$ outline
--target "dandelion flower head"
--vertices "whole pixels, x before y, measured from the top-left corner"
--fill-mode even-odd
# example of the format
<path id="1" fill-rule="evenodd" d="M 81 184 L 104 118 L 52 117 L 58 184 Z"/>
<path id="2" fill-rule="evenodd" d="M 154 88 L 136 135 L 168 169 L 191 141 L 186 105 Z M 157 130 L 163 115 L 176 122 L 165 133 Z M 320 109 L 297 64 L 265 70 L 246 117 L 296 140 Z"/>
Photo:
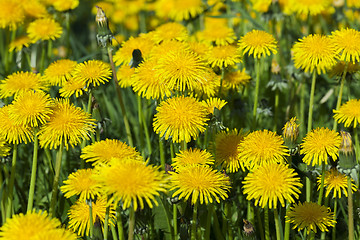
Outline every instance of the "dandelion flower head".
<path id="1" fill-rule="evenodd" d="M 205 107 L 206 107 L 209 114 L 214 114 L 214 110 L 215 108 L 219 110 L 221 110 L 227 103 L 226 101 L 219 98 L 209 98 L 207 99 L 202 101 Z"/>
<path id="2" fill-rule="evenodd" d="M 360 99 L 352 99 L 346 102 L 347 103 L 342 104 L 339 110 L 333 110 L 334 114 L 334 119 L 339 123 L 344 123 L 345 128 L 346 127 L 350 127 L 352 124 L 355 129 L 359 123 L 360 125 Z"/>
<path id="3" fill-rule="evenodd" d="M 246 69 L 245 68 L 241 70 L 231 71 L 225 74 L 224 81 L 223 83 L 225 88 L 229 88 L 235 90 L 239 89 L 241 86 L 245 86 L 250 82 L 251 78 L 251 76 L 246 73 Z"/>
<path id="4" fill-rule="evenodd" d="M 32 41 L 34 43 L 40 40 L 44 41 L 47 40 L 54 40 L 58 38 L 62 35 L 63 31 L 62 28 L 58 22 L 51 18 L 40 18 L 30 23 L 27 29 L 27 32 L 29 37 Z"/>
<path id="5" fill-rule="evenodd" d="M 236 39 L 236 37 L 235 33 L 233 29 L 228 27 L 225 25 L 221 25 L 217 24 L 215 25 L 216 27 L 211 26 L 211 24 L 205 24 L 205 29 L 202 31 L 197 33 L 197 36 L 199 40 L 209 44 L 214 44 L 218 46 L 228 45 L 234 43 Z"/>
<path id="6" fill-rule="evenodd" d="M 300 179 L 293 169 L 284 164 L 279 164 L 274 162 L 270 162 L 264 164 L 258 168 L 248 173 L 248 174 L 244 179 L 243 184 L 244 194 L 247 194 L 247 200 L 255 199 L 255 206 L 259 205 L 264 209 L 267 205 L 271 210 L 272 208 L 276 209 L 278 201 L 280 201 L 281 206 L 284 207 L 286 202 L 294 203 L 294 198 L 298 199 L 301 192 L 302 184 Z"/>
<path id="7" fill-rule="evenodd" d="M 80 169 L 75 172 L 70 174 L 68 177 L 68 179 L 64 181 L 64 185 L 60 187 L 61 190 L 66 198 L 69 198 L 75 195 L 79 195 L 79 200 L 82 201 L 90 200 L 90 199 L 94 200 L 96 196 L 100 196 L 100 188 L 99 186 L 93 177 L 96 172 L 92 169 L 88 168 L 90 169 Z"/>
<path id="8" fill-rule="evenodd" d="M 238 43 L 238 46 L 240 50 L 243 54 L 244 56 L 247 52 L 249 56 L 253 54 L 254 58 L 259 58 L 272 55 L 271 54 L 271 53 L 276 54 L 277 52 L 277 42 L 274 37 L 270 34 L 264 31 L 258 30 L 251 30 L 253 31 L 247 33 L 245 36 L 241 37 Z"/>
<path id="9" fill-rule="evenodd" d="M 155 197 L 160 195 L 160 192 L 166 192 L 168 179 L 164 172 L 160 172 L 158 167 L 148 165 L 144 162 L 129 159 L 121 162 L 115 162 L 110 165 L 105 165 L 99 168 L 99 174 L 96 178 L 102 189 L 109 195 L 111 195 L 109 202 L 114 202 L 115 205 L 121 201 L 123 209 L 133 207 L 136 212 L 139 206 L 143 210 L 145 201 L 150 208 L 153 208 L 153 203 L 157 206 L 158 204 Z"/>
<path id="10" fill-rule="evenodd" d="M 296 204 L 291 207 L 286 217 L 286 222 L 294 223 L 293 229 L 298 228 L 298 232 L 306 228 L 308 235 L 312 229 L 312 231 L 317 232 L 317 227 L 322 232 L 328 231 L 328 227 L 334 227 L 336 222 L 334 219 L 334 213 L 332 213 L 329 207 L 321 206 L 316 203 L 312 202 L 305 202 L 303 203 Z"/>
<path id="11" fill-rule="evenodd" d="M 198 102 L 195 98 L 191 97 L 185 97 L 181 96 L 168 99 L 160 103 L 160 105 L 156 108 L 157 112 L 155 115 L 153 125 L 155 132 L 166 139 L 168 139 L 171 137 L 173 142 L 190 142 L 191 138 L 197 139 L 199 132 L 205 132 L 208 118 L 206 109 L 201 102 Z"/>
<path id="12" fill-rule="evenodd" d="M 255 169 L 267 162 L 283 163 L 285 157 L 289 155 L 286 147 L 284 143 L 283 139 L 274 132 L 269 131 L 265 129 L 253 132 L 244 137 L 244 139 L 239 143 L 238 148 L 239 155 L 238 156 L 243 171 L 245 171 L 244 167 L 250 170 Z"/>
<path id="13" fill-rule="evenodd" d="M 15 50 L 17 52 L 21 51 L 24 47 L 27 48 L 31 43 L 30 38 L 27 36 L 21 36 L 17 38 L 14 41 L 10 42 L 9 49 L 10 53 L 11 52 Z"/>
<path id="14" fill-rule="evenodd" d="M 334 42 L 330 37 L 317 34 L 309 35 L 301 39 L 293 45 L 292 52 L 293 50 L 293 57 L 294 63 L 296 68 L 300 68 L 307 72 L 313 73 L 315 70 L 317 74 L 325 73 L 329 69 L 336 64 L 336 61 L 338 57 L 338 50 Z"/>
<path id="15" fill-rule="evenodd" d="M 170 191 L 175 190 L 175 191 L 172 195 L 172 197 L 178 196 L 181 200 L 183 197 L 186 202 L 191 196 L 191 202 L 193 205 L 199 202 L 201 204 L 205 203 L 206 204 L 214 202 L 214 200 L 219 203 L 220 199 L 225 200 L 228 196 L 227 192 L 229 191 L 230 187 L 230 182 L 229 177 L 224 174 L 217 171 L 208 166 L 204 165 L 188 165 L 178 169 L 177 172 L 169 172 L 171 175 L 171 186 Z"/>
<path id="16" fill-rule="evenodd" d="M 355 63 L 360 61 L 360 47 L 358 43 L 360 42 L 360 32 L 354 29 L 351 29 L 347 28 L 345 29 L 337 30 L 333 32 L 332 32 L 331 36 L 333 39 L 337 48 L 341 49 L 340 56 L 340 60 L 343 61 Z"/>
<path id="17" fill-rule="evenodd" d="M 72 96 L 73 94 L 77 98 L 81 96 L 86 92 L 88 91 L 88 88 L 86 86 L 86 82 L 82 79 L 75 79 L 71 77 L 71 78 L 64 82 L 62 86 L 59 90 L 60 96 L 64 98 L 68 98 Z"/>
<path id="18" fill-rule="evenodd" d="M 98 60 L 90 60 L 83 63 L 81 63 L 77 64 L 72 73 L 73 79 L 76 81 L 84 81 L 88 87 L 89 86 L 91 85 L 95 87 L 101 85 L 99 84 L 104 84 L 110 80 L 112 76 L 112 73 L 110 65 L 102 61 Z"/>
<path id="19" fill-rule="evenodd" d="M 128 65 L 122 65 L 118 68 L 117 72 L 117 76 L 118 82 L 121 88 L 124 88 L 129 87 L 132 85 L 133 79 L 132 79 L 134 75 L 135 71 L 135 69 Z"/>
<path id="20" fill-rule="evenodd" d="M 237 63 L 241 62 L 241 56 L 236 46 L 232 45 L 225 45 L 223 46 L 217 46 L 210 48 L 210 49 L 205 56 L 212 68 L 216 67 L 220 67 L 218 68 L 233 66 Z"/>
<path id="21" fill-rule="evenodd" d="M 333 168 L 328 171 L 325 172 L 324 181 L 324 185 L 326 189 L 325 197 L 329 197 L 328 196 L 333 190 L 333 198 L 337 197 L 341 198 L 343 192 L 346 198 L 348 195 L 348 188 L 347 177 L 346 175 L 339 172 L 334 168 Z M 320 175 L 317 180 L 318 186 L 318 191 L 320 188 L 321 182 L 321 178 L 322 176 Z M 352 192 L 355 192 L 357 188 L 356 189 L 356 184 L 352 183 Z"/>
<path id="22" fill-rule="evenodd" d="M 214 148 L 216 160 L 216 165 L 221 164 L 223 168 L 227 171 L 231 173 L 233 172 L 237 172 L 240 167 L 240 163 L 238 159 L 238 155 L 239 153 L 238 148 L 238 144 L 243 140 L 244 136 L 241 129 L 239 132 L 236 128 L 231 130 L 222 131 L 216 134 L 214 146 L 211 147 Z"/>
<path id="23" fill-rule="evenodd" d="M 79 4 L 79 0 L 53 0 L 52 3 L 52 4 L 57 12 L 58 11 L 62 12 L 75 9 Z"/>
<path id="24" fill-rule="evenodd" d="M 326 128 L 317 128 L 308 133 L 303 139 L 303 143 L 301 145 L 300 154 L 304 154 L 302 161 L 308 165 L 316 166 L 314 165 L 320 165 L 324 162 L 326 165 L 329 155 L 335 161 L 338 157 L 338 153 L 341 142 L 341 138 L 339 134 L 333 130 Z"/>
<path id="25" fill-rule="evenodd" d="M 173 7 L 169 12 L 169 17 L 175 21 L 179 21 L 188 20 L 195 17 L 200 14 L 204 11 L 204 6 L 202 1 L 200 0 L 171 0 L 173 3 Z"/>
<path id="26" fill-rule="evenodd" d="M 142 161 L 143 160 L 138 151 L 134 148 L 119 140 L 115 139 L 106 139 L 91 144 L 82 149 L 82 152 L 80 157 L 88 162 L 92 162 L 94 166 L 95 165 L 108 164 L 113 158 L 124 159 L 130 159 Z"/>
<path id="27" fill-rule="evenodd" d="M 209 97 L 210 98 L 214 97 L 218 92 L 220 86 L 221 76 L 217 75 L 210 67 L 208 70 L 204 72 L 203 78 L 202 81 L 195 83 L 194 88 L 194 92 L 195 92 L 197 96 Z"/>
<path id="28" fill-rule="evenodd" d="M 156 43 L 160 43 L 160 42 L 169 40 L 186 41 L 188 38 L 187 28 L 179 23 L 174 22 L 170 22 L 162 25 L 156 28 L 152 36 L 152 40 Z"/>
<path id="29" fill-rule="evenodd" d="M 7 27 L 11 30 L 15 30 L 24 20 L 25 19 L 25 15 L 24 10 L 22 6 L 23 1 L 13 0 L 1 0 L 0 3 L 0 28 L 7 28 Z"/>
<path id="30" fill-rule="evenodd" d="M 95 120 L 90 118 L 90 115 L 82 110 L 82 109 L 70 103 L 68 99 L 57 99 L 54 106 L 53 111 L 48 122 L 39 130 L 39 142 L 41 147 L 45 148 L 56 149 L 60 146 L 64 146 L 68 150 L 69 145 L 73 147 L 81 142 L 86 139 L 88 140 L 90 137 L 90 132 L 94 132 L 95 124 Z"/>
<path id="31" fill-rule="evenodd" d="M 294 0 L 289 2 L 293 3 L 291 9 L 299 15 L 303 15 L 307 16 L 308 15 L 313 15 L 311 16 L 317 15 L 327 10 L 328 10 L 331 5 L 332 1 L 330 0 Z"/>
<path id="32" fill-rule="evenodd" d="M 207 152 L 206 149 L 204 150 L 193 148 L 194 149 L 180 150 L 180 152 L 176 154 L 176 157 L 172 159 L 172 164 L 171 164 L 174 168 L 175 170 L 179 168 L 194 164 L 203 165 L 213 165 L 214 161 L 213 157 L 212 157 L 211 153 Z"/>
<path id="33" fill-rule="evenodd" d="M 69 59 L 61 59 L 52 63 L 45 69 L 44 74 L 44 78 L 49 81 L 50 85 L 55 86 L 55 85 L 60 86 L 62 86 L 65 82 L 71 78 L 71 74 L 77 64 L 77 62 Z"/>

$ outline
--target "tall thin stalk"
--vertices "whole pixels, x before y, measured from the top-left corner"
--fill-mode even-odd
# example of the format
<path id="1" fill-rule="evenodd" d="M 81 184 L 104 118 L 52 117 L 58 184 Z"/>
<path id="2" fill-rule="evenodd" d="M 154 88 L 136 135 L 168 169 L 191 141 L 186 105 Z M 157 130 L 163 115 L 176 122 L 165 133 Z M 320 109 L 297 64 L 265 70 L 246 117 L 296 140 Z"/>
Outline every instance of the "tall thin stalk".
<path id="1" fill-rule="evenodd" d="M 134 239 L 134 235 L 135 219 L 135 211 L 132 205 L 129 210 L 130 211 L 129 216 L 129 225 L 128 240 L 132 240 Z"/>
<path id="2" fill-rule="evenodd" d="M 57 200 L 57 196 L 59 181 L 61 167 L 62 161 L 62 154 L 64 146 L 64 144 L 62 141 L 61 143 L 56 156 L 55 170 L 55 174 L 53 184 L 52 192 L 51 197 L 51 201 L 49 210 L 50 216 L 55 216 L 56 204 Z"/>
<path id="3" fill-rule="evenodd" d="M 350 240 L 354 240 L 354 225 L 353 208 L 353 197 L 352 188 L 351 177 L 349 176 L 347 176 L 348 190 L 348 239 Z"/>
<path id="4" fill-rule="evenodd" d="M 339 109 L 341 105 L 342 98 L 344 85 L 345 80 L 347 72 L 348 65 L 348 61 L 345 65 L 344 71 L 342 75 L 339 91 L 338 96 L 336 108 L 336 110 L 340 110 Z M 337 131 L 337 122 L 338 121 L 334 120 L 333 129 L 335 131 Z"/>
<path id="5" fill-rule="evenodd" d="M 193 218 L 191 226 L 191 240 L 197 240 L 197 211 L 198 205 L 196 202 L 193 207 Z"/>
<path id="6" fill-rule="evenodd" d="M 13 147 L 12 165 L 11 170 L 10 180 L 9 184 L 8 193 L 8 202 L 6 210 L 6 218 L 11 218 L 12 214 L 13 204 L 13 192 L 15 179 L 16 171 L 17 152 L 17 144 L 15 143 Z"/>
<path id="7" fill-rule="evenodd" d="M 266 240 L 270 240 L 270 235 L 269 220 L 269 210 L 267 204 L 264 209 L 264 216 L 265 232 L 265 238 Z"/>
<path id="8" fill-rule="evenodd" d="M 31 178 L 30 182 L 29 195 L 28 199 L 27 210 L 28 212 L 32 210 L 33 206 L 33 202 L 34 196 L 36 179 L 37 171 L 38 153 L 38 138 L 37 133 L 35 133 L 34 140 L 33 158 L 32 163 Z"/>
<path id="9" fill-rule="evenodd" d="M 256 129 L 257 113 L 258 100 L 259 96 L 260 78 L 260 60 L 259 58 L 255 58 L 255 64 L 256 82 L 255 91 L 254 100 L 254 104 L 252 117 L 253 125 L 252 129 L 254 130 Z"/>

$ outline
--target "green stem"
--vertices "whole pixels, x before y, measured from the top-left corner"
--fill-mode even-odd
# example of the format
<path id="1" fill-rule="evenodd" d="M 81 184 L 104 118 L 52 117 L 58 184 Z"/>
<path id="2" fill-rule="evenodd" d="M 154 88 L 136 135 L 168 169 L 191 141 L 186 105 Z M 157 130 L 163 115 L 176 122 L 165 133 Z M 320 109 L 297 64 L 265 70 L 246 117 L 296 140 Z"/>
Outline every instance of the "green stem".
<path id="1" fill-rule="evenodd" d="M 284 240 L 289 240 L 290 236 L 290 222 L 289 222 L 285 220 L 284 235 Z M 286 202 L 286 211 L 285 216 L 288 216 L 288 214 L 290 210 L 290 204 L 287 200 Z M 291 154 L 288 158 L 288 160 L 289 168 L 292 164 L 292 158 Z"/>
<path id="2" fill-rule="evenodd" d="M 93 212 L 92 205 L 92 201 L 93 200 L 89 199 L 89 212 L 90 228 L 90 236 L 91 240 L 93 237 L 94 225 Z"/>
<path id="3" fill-rule="evenodd" d="M 210 240 L 211 225 L 212 215 L 214 207 L 214 206 L 211 202 L 207 207 L 208 212 L 207 213 L 206 226 L 205 231 L 205 235 L 204 239 L 206 240 Z"/>
<path id="4" fill-rule="evenodd" d="M 44 68 L 45 64 L 45 57 L 46 53 L 45 48 L 45 42 L 41 42 L 41 57 L 39 67 L 39 72 L 42 72 Z"/>
<path id="5" fill-rule="evenodd" d="M 122 221 L 121 212 L 119 206 L 117 209 L 117 226 L 119 238 L 119 240 L 123 240 L 125 239 L 124 235 L 124 231 Z"/>
<path id="6" fill-rule="evenodd" d="M 352 129 L 354 130 L 353 134 L 354 134 L 355 152 L 355 156 L 356 155 L 358 160 L 357 160 L 359 164 L 360 148 L 360 146 L 358 132 L 357 128 Z"/>
<path id="7" fill-rule="evenodd" d="M 109 216 L 110 206 L 107 206 L 105 215 L 104 224 L 104 228 L 103 232 L 104 240 L 107 240 L 108 236 L 109 219 Z"/>
<path id="8" fill-rule="evenodd" d="M 256 82 L 255 91 L 254 102 L 253 115 L 252 113 L 253 121 L 253 130 L 257 129 L 256 128 L 257 114 L 257 110 L 259 94 L 260 78 L 260 59 L 256 58 L 255 60 L 255 64 Z"/>
<path id="9" fill-rule="evenodd" d="M 251 203 L 251 201 L 248 201 L 247 204 L 247 220 L 251 223 L 255 225 L 255 220 L 254 207 Z"/>
<path id="10" fill-rule="evenodd" d="M 300 123 L 301 123 L 299 127 L 300 137 L 301 139 L 305 134 L 305 97 L 306 91 L 305 87 L 306 87 L 304 83 L 301 82 L 300 91 L 300 104 L 299 119 Z"/>
<path id="11" fill-rule="evenodd" d="M 164 145 L 164 141 L 162 140 L 162 136 L 161 138 L 159 134 L 159 148 L 160 158 L 160 162 L 162 169 L 165 169 L 165 158 Z"/>
<path id="12" fill-rule="evenodd" d="M 144 133 L 143 129 L 144 125 L 142 124 L 143 122 L 142 102 L 141 96 L 137 95 L 137 101 L 138 113 L 139 131 L 139 136 L 140 146 L 142 153 L 143 157 L 144 155 Z"/>
<path id="13" fill-rule="evenodd" d="M 177 205 L 175 204 L 173 204 L 173 224 L 174 232 L 173 239 L 176 240 L 177 238 L 178 231 L 177 226 Z"/>
<path id="14" fill-rule="evenodd" d="M 59 182 L 60 173 L 62 160 L 62 155 L 64 144 L 65 143 L 61 142 L 59 149 L 57 153 L 55 167 L 55 174 L 53 184 L 52 192 L 51 197 L 51 201 L 49 210 L 50 216 L 54 217 L 56 208 L 55 210 L 56 205 L 58 188 Z"/>
<path id="15" fill-rule="evenodd" d="M 87 110 L 86 110 L 88 114 L 90 114 L 91 116 L 92 112 L 92 92 L 90 89 L 89 94 L 88 101 Z"/>
<path id="16" fill-rule="evenodd" d="M 336 227 L 337 211 L 337 206 L 338 200 L 337 202 L 337 198 L 338 197 L 334 198 L 334 219 L 335 223 L 333 228 L 332 229 L 332 240 L 336 240 Z"/>
<path id="17" fill-rule="evenodd" d="M 32 167 L 31 176 L 29 194 L 27 208 L 27 212 L 31 211 L 33 207 L 33 202 L 35 189 L 36 177 L 37 171 L 38 153 L 38 137 L 36 132 L 35 131 L 34 142 L 33 156 Z"/>
<path id="18" fill-rule="evenodd" d="M 184 141 L 182 141 L 181 144 L 181 150 L 185 151 L 187 148 L 187 143 Z"/>
<path id="19" fill-rule="evenodd" d="M 10 180 L 9 184 L 8 193 L 8 204 L 6 210 L 6 218 L 11 218 L 12 214 L 13 202 L 13 194 L 14 186 L 16 171 L 17 152 L 17 144 L 15 143 L 13 147 L 12 165 L 11 170 Z"/>
<path id="20" fill-rule="evenodd" d="M 336 110 L 339 110 L 341 105 L 342 98 L 344 85 L 345 80 L 347 72 L 348 65 L 348 61 L 345 65 L 344 71 L 342 75 L 338 97 L 336 106 Z M 334 120 L 333 129 L 335 131 L 337 131 L 337 122 L 338 121 Z"/>
<path id="21" fill-rule="evenodd" d="M 349 176 L 347 177 L 348 187 L 348 239 L 350 240 L 354 240 L 354 226 L 353 209 L 353 197 L 352 188 L 351 177 Z"/>
<path id="22" fill-rule="evenodd" d="M 323 161 L 322 165 L 322 169 L 321 180 L 320 190 L 318 200 L 318 204 L 321 205 L 322 205 L 322 200 L 324 188 L 324 184 L 325 172 L 325 164 Z"/>
<path id="23" fill-rule="evenodd" d="M 308 115 L 308 119 L 307 132 L 310 132 L 312 129 L 312 118 L 313 114 L 314 96 L 315 91 L 316 77 L 316 72 L 314 71 L 312 79 L 311 90 L 310 95 L 309 110 Z"/>
<path id="24" fill-rule="evenodd" d="M 277 240 L 281 240 L 280 225 L 279 217 L 278 212 L 276 208 L 274 208 L 274 218 L 276 230 L 276 238 Z"/>
<path id="25" fill-rule="evenodd" d="M 227 233 L 228 229 L 229 229 L 227 216 L 229 211 L 228 206 L 228 205 L 225 201 L 224 206 L 224 213 L 222 215 L 222 232 L 225 237 L 227 236 Z"/>
<path id="26" fill-rule="evenodd" d="M 270 235 L 269 220 L 269 210 L 267 204 L 264 209 L 264 216 L 265 232 L 265 238 L 266 240 L 270 240 Z"/>
<path id="27" fill-rule="evenodd" d="M 132 240 L 134 239 L 134 235 L 135 219 L 135 211 L 132 205 L 129 210 L 130 211 L 129 216 L 129 225 L 128 240 Z"/>
<path id="28" fill-rule="evenodd" d="M 115 240 L 119 239 L 117 235 L 116 230 L 114 226 L 114 225 L 111 224 L 110 226 L 112 235 L 112 239 L 117 239 Z M 106 239 L 105 238 L 104 236 L 104 239 L 105 240 L 108 240 Z"/>
<path id="29" fill-rule="evenodd" d="M 193 210 L 193 218 L 191 228 L 191 240 L 196 240 L 197 238 L 197 207 L 198 207 L 196 202 L 193 207 L 194 207 Z"/>
<path id="30" fill-rule="evenodd" d="M 220 85 L 218 95 L 219 98 L 221 95 L 222 88 L 223 84 L 223 80 L 225 75 L 225 70 L 224 66 L 222 66 L 221 71 Z"/>
<path id="31" fill-rule="evenodd" d="M 123 116 L 123 119 L 127 136 L 129 143 L 129 144 L 132 148 L 134 145 L 131 133 L 130 125 L 129 122 L 125 108 L 125 107 L 121 91 L 118 80 L 117 81 L 116 69 L 113 60 L 112 52 L 111 47 L 108 47 L 107 49 L 110 62 L 112 68 L 113 76 L 114 81 L 117 94 L 120 106 L 121 111 Z"/>

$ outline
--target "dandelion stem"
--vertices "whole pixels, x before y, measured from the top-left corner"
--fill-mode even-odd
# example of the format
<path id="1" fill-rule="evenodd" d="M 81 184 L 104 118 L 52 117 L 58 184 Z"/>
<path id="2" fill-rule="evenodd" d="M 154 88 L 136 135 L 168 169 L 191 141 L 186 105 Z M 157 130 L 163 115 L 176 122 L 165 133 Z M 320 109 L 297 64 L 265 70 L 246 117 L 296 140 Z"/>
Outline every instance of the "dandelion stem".
<path id="1" fill-rule="evenodd" d="M 129 216 L 129 225 L 128 240 L 132 240 L 134 239 L 134 235 L 135 219 L 135 211 L 133 207 L 131 206 L 129 210 L 130 211 Z"/>
<path id="2" fill-rule="evenodd" d="M 277 208 L 274 208 L 274 218 L 276 230 L 276 238 L 277 240 L 281 240 L 280 225 L 279 217 L 278 213 Z"/>
<path id="3" fill-rule="evenodd" d="M 123 119 L 127 136 L 129 143 L 129 144 L 132 148 L 134 145 L 131 133 L 130 125 L 129 122 L 125 108 L 125 107 L 121 91 L 118 81 L 117 77 L 116 72 L 115 66 L 113 61 L 112 50 L 110 46 L 107 48 L 110 64 L 112 68 L 113 76 L 114 81 L 117 94 L 119 101 L 120 107 L 123 117 Z"/>
<path id="4" fill-rule="evenodd" d="M 279 91 L 277 88 L 275 91 L 275 95 L 274 112 L 274 122 L 273 131 L 276 132 L 277 132 L 277 124 L 278 120 L 279 104 Z"/>
<path id="5" fill-rule="evenodd" d="M 176 240 L 177 238 L 178 231 L 177 228 L 177 205 L 175 204 L 173 204 L 173 222 L 174 234 L 173 239 Z"/>
<path id="6" fill-rule="evenodd" d="M 112 239 L 119 239 L 117 235 L 115 227 L 112 225 L 110 225 L 112 235 Z M 104 235 L 104 240 L 108 240 L 106 239 L 105 238 L 105 233 Z"/>
<path id="7" fill-rule="evenodd" d="M 348 61 L 345 65 L 344 71 L 342 75 L 338 97 L 336 106 L 336 110 L 339 110 L 341 104 L 343 92 L 344 84 L 347 72 L 348 65 Z M 337 122 L 338 121 L 334 120 L 333 129 L 335 131 L 337 131 Z"/>
<path id="8" fill-rule="evenodd" d="M 211 239 L 210 238 L 211 223 L 213 211 L 214 210 L 214 206 L 211 202 L 207 207 L 208 212 L 207 215 L 206 226 L 205 231 L 205 235 L 204 239 L 207 240 Z"/>
<path id="9" fill-rule="evenodd" d="M 17 151 L 17 144 L 15 143 L 13 147 L 12 165 L 11 170 L 10 180 L 9 184 L 8 193 L 8 204 L 6 210 L 6 218 L 11 218 L 12 214 L 13 202 L 13 192 L 15 179 L 16 169 Z"/>
<path id="10" fill-rule="evenodd" d="M 349 233 L 348 238 L 350 240 L 354 240 L 354 226 L 353 209 L 353 201 L 352 188 L 351 177 L 349 176 L 347 177 L 348 187 L 348 235 Z"/>
<path id="11" fill-rule="evenodd" d="M 261 59 L 257 58 L 255 60 L 255 65 L 256 81 L 255 92 L 254 101 L 253 116 L 253 130 L 255 130 L 256 129 L 257 113 L 258 99 L 259 95 L 260 77 L 260 60 Z"/>
<path id="12" fill-rule="evenodd" d="M 193 218 L 191 228 L 191 240 L 196 240 L 197 238 L 197 207 L 198 207 L 196 202 L 193 207 Z"/>
<path id="13" fill-rule="evenodd" d="M 267 204 L 266 207 L 264 209 L 264 216 L 265 232 L 265 238 L 266 240 L 270 240 L 270 236 L 269 221 L 269 210 Z"/>
<path id="14" fill-rule="evenodd" d="M 32 164 L 31 177 L 30 184 L 28 201 L 27 208 L 27 212 L 31 211 L 33 207 L 33 203 L 35 187 L 37 171 L 38 153 L 38 137 L 36 131 L 35 133 L 34 140 L 33 159 Z"/>
<path id="15" fill-rule="evenodd" d="M 55 209 L 57 197 L 58 187 L 60 174 L 62 159 L 62 155 L 64 144 L 65 143 L 61 142 L 59 149 L 57 153 L 55 167 L 55 174 L 53 183 L 53 187 L 52 191 L 50 207 L 49 210 L 50 216 L 54 217 L 55 213 Z"/>
<path id="16" fill-rule="evenodd" d="M 109 220 L 109 216 L 110 206 L 107 206 L 106 209 L 105 217 L 104 222 L 104 228 L 103 232 L 104 240 L 107 240 L 108 236 L 108 232 Z"/>
<path id="17" fill-rule="evenodd" d="M 318 204 L 321 205 L 322 205 L 322 200 L 324 188 L 324 184 L 325 172 L 325 164 L 323 161 L 322 165 L 322 169 L 321 180 L 320 190 L 318 200 Z"/>
<path id="18" fill-rule="evenodd" d="M 117 208 L 117 226 L 118 230 L 119 240 L 123 240 L 125 239 L 124 234 L 123 226 L 122 221 L 120 208 Z"/>
<path id="19" fill-rule="evenodd" d="M 160 136 L 159 134 L 159 145 L 160 159 L 160 163 L 162 168 L 165 169 L 165 157 L 164 146 L 164 142 Z"/>
<path id="20" fill-rule="evenodd" d="M 332 229 L 332 240 L 336 240 L 336 227 L 337 211 L 337 206 L 338 200 L 337 202 L 337 198 L 338 197 L 334 198 L 334 222 L 335 220 L 334 227 Z"/>

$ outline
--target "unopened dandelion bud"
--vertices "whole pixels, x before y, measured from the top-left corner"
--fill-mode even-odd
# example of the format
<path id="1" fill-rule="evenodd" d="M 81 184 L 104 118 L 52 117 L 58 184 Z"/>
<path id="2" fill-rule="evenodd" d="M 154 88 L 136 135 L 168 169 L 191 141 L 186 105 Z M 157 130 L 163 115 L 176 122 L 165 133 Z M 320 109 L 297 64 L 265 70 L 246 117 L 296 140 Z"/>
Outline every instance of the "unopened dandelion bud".
<path id="1" fill-rule="evenodd" d="M 346 171 L 343 173 L 348 173 L 346 170 L 349 170 L 355 168 L 356 164 L 356 158 L 354 153 L 354 149 L 350 133 L 344 131 L 340 131 L 341 137 L 342 137 L 342 141 L 339 150 L 339 160 L 338 164 L 340 169 L 339 171 L 342 172 L 342 169 Z"/>
<path id="2" fill-rule="evenodd" d="M 246 236 L 248 237 L 254 235 L 255 231 L 254 227 L 248 220 L 244 219 L 243 220 L 244 224 L 243 229 L 243 231 L 245 235 Z"/>
<path id="3" fill-rule="evenodd" d="M 299 124 L 296 123 L 296 117 L 293 117 L 285 124 L 282 130 L 283 130 L 283 137 L 285 145 L 289 147 L 289 150 L 297 146 L 296 141 L 299 135 Z"/>
<path id="4" fill-rule="evenodd" d="M 100 7 L 96 6 L 97 10 L 96 18 L 95 19 L 97 23 L 98 27 L 98 34 L 96 35 L 97 41 L 99 46 L 104 47 L 106 47 L 112 44 L 113 35 L 109 28 L 108 24 L 108 20 L 105 14 L 105 13 Z"/>

